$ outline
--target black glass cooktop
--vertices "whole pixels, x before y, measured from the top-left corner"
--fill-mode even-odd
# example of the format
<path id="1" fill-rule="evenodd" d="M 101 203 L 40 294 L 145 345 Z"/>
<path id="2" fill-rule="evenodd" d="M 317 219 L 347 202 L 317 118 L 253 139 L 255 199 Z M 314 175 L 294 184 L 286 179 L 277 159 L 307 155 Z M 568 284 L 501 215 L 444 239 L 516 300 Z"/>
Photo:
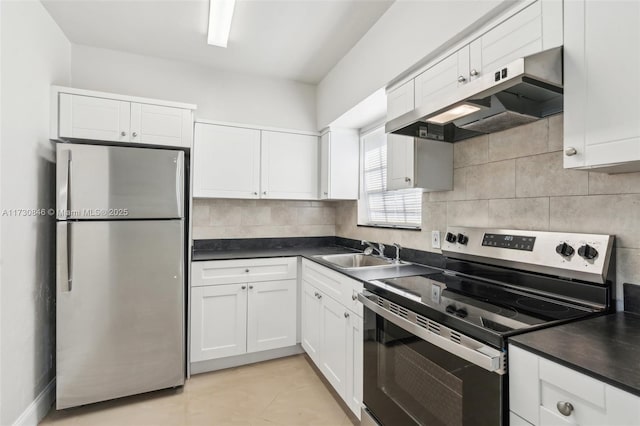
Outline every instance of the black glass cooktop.
<path id="1" fill-rule="evenodd" d="M 445 323 L 462 332 L 500 346 L 504 345 L 504 337 L 548 324 L 589 316 L 597 310 L 491 283 L 444 273 L 439 273 L 426 276 L 415 276 L 378 280 L 366 285 L 366 289 L 428 318 Z"/>

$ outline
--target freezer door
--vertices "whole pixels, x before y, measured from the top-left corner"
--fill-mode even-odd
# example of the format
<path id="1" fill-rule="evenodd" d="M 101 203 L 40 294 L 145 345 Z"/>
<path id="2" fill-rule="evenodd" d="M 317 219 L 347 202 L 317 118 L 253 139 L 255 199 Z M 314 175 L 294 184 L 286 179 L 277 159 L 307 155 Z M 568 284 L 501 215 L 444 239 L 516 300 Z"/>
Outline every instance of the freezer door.
<path id="1" fill-rule="evenodd" d="M 107 219 L 114 220 L 148 218 L 183 218 L 184 168 L 184 151 L 172 150 L 78 144 L 59 144 L 57 146 L 57 218 L 62 220 L 67 219 Z"/>
<path id="2" fill-rule="evenodd" d="M 183 220 L 158 220 L 154 221 L 106 221 L 58 222 L 57 227 L 57 343 L 57 408 L 61 409 L 184 384 L 185 361 Z"/>

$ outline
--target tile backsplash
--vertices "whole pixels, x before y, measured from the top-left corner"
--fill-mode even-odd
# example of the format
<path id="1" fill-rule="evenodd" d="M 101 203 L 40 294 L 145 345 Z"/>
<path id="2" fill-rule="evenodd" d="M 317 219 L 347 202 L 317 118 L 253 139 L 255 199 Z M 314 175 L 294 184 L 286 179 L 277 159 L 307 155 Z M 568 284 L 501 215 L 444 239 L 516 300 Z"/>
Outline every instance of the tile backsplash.
<path id="1" fill-rule="evenodd" d="M 206 199 L 194 199 L 193 206 L 193 239 L 245 238 L 323 236 L 334 236 L 336 215 L 334 202 L 305 201 L 257 200 Z"/>
<path id="2" fill-rule="evenodd" d="M 415 231 L 357 227 L 357 202 L 347 201 L 336 203 L 336 236 L 357 239 L 366 239 L 388 243 L 397 242 L 406 247 L 429 251 L 439 251 L 431 247 L 430 236 L 432 230 L 445 231 L 447 226 L 454 225 L 615 234 L 617 250 L 617 288 L 618 306 L 621 310 L 622 283 L 626 282 L 640 284 L 640 173 L 610 175 L 594 172 L 563 169 L 562 118 L 561 114 L 520 127 L 456 143 L 454 147 L 454 187 L 452 191 L 423 193 L 423 220 L 421 232 Z"/>

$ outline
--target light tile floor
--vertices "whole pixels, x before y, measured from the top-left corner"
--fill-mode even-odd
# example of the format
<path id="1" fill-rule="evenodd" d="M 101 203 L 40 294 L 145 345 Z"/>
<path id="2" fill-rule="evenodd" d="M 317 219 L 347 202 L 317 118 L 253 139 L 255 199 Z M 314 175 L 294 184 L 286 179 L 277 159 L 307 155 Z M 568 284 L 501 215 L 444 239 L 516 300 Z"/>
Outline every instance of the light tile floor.
<path id="1" fill-rule="evenodd" d="M 289 425 L 293 426 L 306 425 L 351 426 L 354 418 L 347 414 L 326 383 L 321 380 L 304 354 L 240 367 L 192 376 L 181 390 L 165 390 L 62 411 L 51 410 L 41 425 L 90 425 L 94 426 L 111 425 L 123 426 L 172 425 L 247 425 L 258 426 Z"/>

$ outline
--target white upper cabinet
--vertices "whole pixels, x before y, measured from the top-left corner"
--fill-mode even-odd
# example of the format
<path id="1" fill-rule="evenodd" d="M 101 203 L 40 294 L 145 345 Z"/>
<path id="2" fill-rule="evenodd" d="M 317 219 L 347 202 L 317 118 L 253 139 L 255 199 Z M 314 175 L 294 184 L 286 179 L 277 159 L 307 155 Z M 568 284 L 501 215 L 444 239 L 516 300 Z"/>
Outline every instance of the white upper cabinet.
<path id="1" fill-rule="evenodd" d="M 474 48 L 473 59 L 470 63 L 470 70 L 475 70 L 479 76 L 487 72 L 492 73 L 501 67 L 516 59 L 545 50 L 542 41 L 542 1 L 537 1 L 519 12 L 499 25 L 484 34 L 470 45 Z"/>
<path id="2" fill-rule="evenodd" d="M 387 139 L 387 190 L 393 190 L 415 188 L 422 188 L 424 192 L 451 190 L 453 186 L 453 144 L 431 140 L 414 138 L 402 135 L 388 134 Z"/>
<path id="3" fill-rule="evenodd" d="M 261 182 L 261 198 L 276 199 L 318 199 L 318 137 L 299 134 L 270 131 L 262 131 Z"/>
<path id="4" fill-rule="evenodd" d="M 75 89 L 53 86 L 52 93 L 51 139 L 70 139 L 93 140 L 112 142 L 145 144 L 158 146 L 191 147 L 193 132 L 193 111 L 195 105 L 184 104 Z"/>
<path id="5" fill-rule="evenodd" d="M 399 87 L 387 93 L 387 121 L 391 120 L 403 114 L 413 110 L 415 107 L 414 95 L 415 97 L 415 84 L 414 80 L 410 80 Z"/>
<path id="6" fill-rule="evenodd" d="M 466 46 L 461 49 L 448 56 L 426 70 L 415 79 L 415 108 L 435 102 L 444 94 L 448 94 L 459 86 L 468 83 L 469 51 L 469 46 Z"/>
<path id="7" fill-rule="evenodd" d="M 130 142 L 130 124 L 131 106 L 130 102 L 109 99 L 67 94 L 60 94 L 59 137 L 66 138 L 126 142 Z"/>
<path id="8" fill-rule="evenodd" d="M 348 129 L 332 129 L 322 135 L 320 139 L 320 199 L 349 200 L 354 200 L 358 198 L 359 178 L 359 135 L 356 130 Z"/>
<path id="9" fill-rule="evenodd" d="M 516 59 L 563 45 L 563 2 L 559 0 L 538 0 L 519 7 L 516 11 L 512 10 L 505 16 L 478 31 L 463 44 L 426 65 L 415 78 L 397 87 L 392 87 L 387 92 L 387 122 L 415 108 L 424 107 L 434 111 L 447 106 L 454 101 L 456 89 L 467 85 Z M 413 87 L 413 99 L 408 91 Z"/>
<path id="10" fill-rule="evenodd" d="M 135 143 L 139 143 L 168 146 L 183 146 L 183 141 L 192 139 L 192 124 L 191 111 L 178 108 L 137 103 L 131 103 L 131 141 Z"/>
<path id="11" fill-rule="evenodd" d="M 212 198 L 275 199 L 318 199 L 318 159 L 318 136 L 286 132 L 262 130 L 257 128 L 199 122 L 195 126 L 194 151 L 194 176 L 193 189 L 194 197 Z"/>
<path id="12" fill-rule="evenodd" d="M 193 187 L 193 197 L 246 198 L 259 198 L 260 184 L 260 130 L 196 123 L 195 128 L 193 164 L 194 162 Z"/>
<path id="13" fill-rule="evenodd" d="M 415 164 L 414 159 L 415 140 L 413 137 L 391 134 L 387 134 L 387 189 L 392 190 L 414 188 L 414 168 Z"/>
<path id="14" fill-rule="evenodd" d="M 640 171 L 640 81 L 637 77 L 640 72 L 640 2 L 632 1 L 599 2 L 593 1 L 577 0 L 565 2 L 564 91 L 564 167 L 569 168 L 593 168 L 597 171 L 612 172 Z"/>

